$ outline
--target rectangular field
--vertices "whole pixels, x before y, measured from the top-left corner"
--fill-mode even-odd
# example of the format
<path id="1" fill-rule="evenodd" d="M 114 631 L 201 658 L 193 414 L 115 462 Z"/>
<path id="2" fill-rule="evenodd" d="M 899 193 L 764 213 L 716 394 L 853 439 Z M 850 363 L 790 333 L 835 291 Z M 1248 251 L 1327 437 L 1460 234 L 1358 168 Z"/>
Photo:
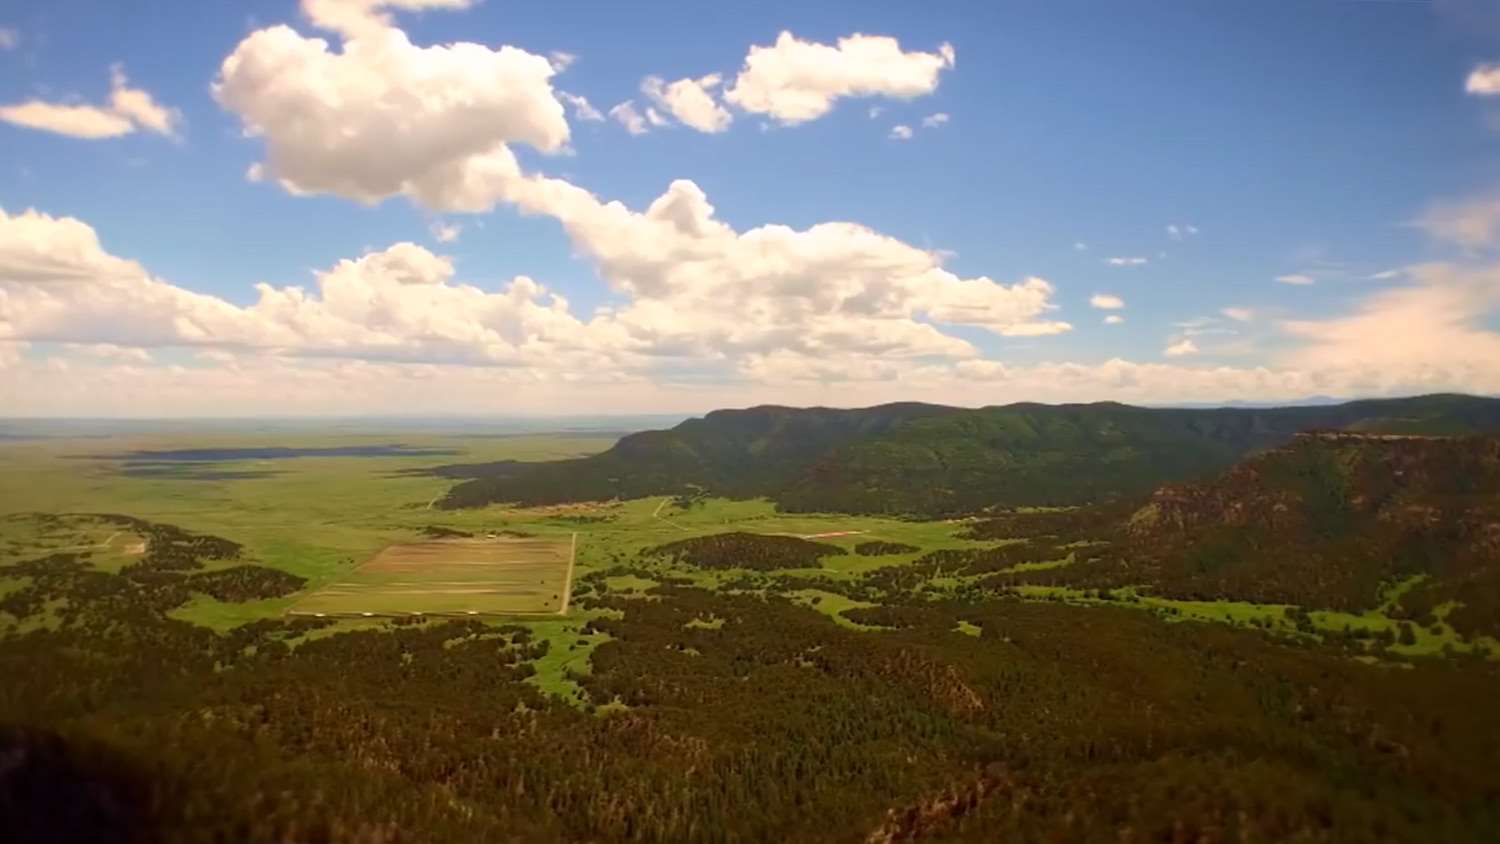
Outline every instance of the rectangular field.
<path id="1" fill-rule="evenodd" d="M 433 540 L 387 547 L 342 580 L 328 584 L 295 604 L 288 612 L 293 615 L 338 616 L 475 615 L 516 615 L 565 614 L 577 535 L 570 538 L 470 538 Z"/>

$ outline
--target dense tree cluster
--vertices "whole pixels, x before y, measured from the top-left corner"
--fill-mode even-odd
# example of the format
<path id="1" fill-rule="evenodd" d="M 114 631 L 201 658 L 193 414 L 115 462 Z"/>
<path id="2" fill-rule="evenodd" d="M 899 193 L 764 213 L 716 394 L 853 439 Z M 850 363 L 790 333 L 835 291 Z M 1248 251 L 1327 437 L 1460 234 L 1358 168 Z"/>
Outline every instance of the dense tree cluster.
<path id="1" fill-rule="evenodd" d="M 649 556 L 667 557 L 679 562 L 699 568 L 718 569 L 739 568 L 764 571 L 779 569 L 818 567 L 823 557 L 842 554 L 843 550 L 837 546 L 794 537 L 737 532 L 729 532 L 681 540 L 650 548 L 645 553 Z"/>
<path id="2" fill-rule="evenodd" d="M 469 538 L 473 536 L 471 532 L 451 527 L 436 525 L 427 525 L 420 528 L 420 533 L 425 536 L 438 539 L 449 538 Z"/>
<path id="3" fill-rule="evenodd" d="M 880 556 L 905 554 L 919 552 L 920 548 L 905 543 L 888 541 L 875 540 L 857 543 L 854 547 L 855 553 L 864 556 Z"/>
<path id="4" fill-rule="evenodd" d="M 545 698 L 525 681 L 544 647 L 518 628 L 415 620 L 308 641 L 302 623 L 258 622 L 221 635 L 145 613 L 113 616 L 110 625 L 33 631 L 0 641 L 0 720 L 31 726 L 0 735 L 0 753 L 21 763 L 0 776 L 0 806 L 22 807 L 5 821 L 53 841 L 65 827 L 110 830 L 121 841 L 289 840 L 338 842 L 623 840 L 658 841 L 1065 840 L 1283 841 L 1301 839 L 1491 841 L 1500 833 L 1500 732 L 1478 701 L 1500 694 L 1494 667 L 1429 661 L 1403 672 L 1360 665 L 1334 651 L 1284 646 L 1244 630 L 1168 624 L 1132 611 L 988 601 L 975 604 L 912 602 L 868 614 L 884 632 L 852 632 L 785 600 L 663 585 L 650 601 L 602 597 L 591 636 L 607 637 L 579 682 L 589 701 L 625 710 L 596 714 Z M 982 631 L 978 638 L 953 631 L 961 621 Z"/>

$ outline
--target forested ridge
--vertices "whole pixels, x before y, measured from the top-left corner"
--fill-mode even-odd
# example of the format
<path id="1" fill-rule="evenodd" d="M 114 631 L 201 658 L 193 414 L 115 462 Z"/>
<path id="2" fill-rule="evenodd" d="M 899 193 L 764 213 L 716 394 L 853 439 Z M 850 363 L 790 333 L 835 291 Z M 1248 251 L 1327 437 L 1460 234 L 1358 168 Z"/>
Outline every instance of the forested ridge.
<path id="1" fill-rule="evenodd" d="M 1146 585 L 1156 594 L 1195 600 L 1234 600 L 1360 611 L 1380 606 L 1391 583 L 1405 584 L 1400 594 L 1389 599 L 1390 611 L 1427 627 L 1442 619 L 1465 634 L 1500 636 L 1500 436 L 1368 438 L 1336 434 L 1301 436 L 1293 444 L 1250 458 L 1209 482 L 1162 487 L 1128 518 L 1104 519 L 1097 510 L 1051 516 L 1056 522 L 1094 522 L 1088 534 L 1115 540 L 1086 550 L 1085 560 L 1053 574 L 1052 583 L 1089 588 Z M 975 530 L 991 536 L 1002 534 L 1011 518 L 978 525 Z"/>
<path id="2" fill-rule="evenodd" d="M 1402 399 L 1359 401 L 1327 406 L 1274 408 L 1154 409 L 1107 403 L 1076 405 L 1017 404 L 973 410 L 901 403 L 857 410 L 801 409 L 771 407 L 718 411 L 667 430 L 632 434 L 602 454 L 567 461 L 438 467 L 443 476 L 471 478 L 455 486 L 438 505 L 453 508 L 508 501 L 525 505 L 677 494 L 695 490 L 728 497 L 770 497 L 784 510 L 904 514 L 939 517 L 1001 507 L 1076 505 L 1143 496 L 1161 484 L 1210 475 L 1257 450 L 1284 444 L 1299 431 L 1330 428 L 1387 433 L 1449 435 L 1500 430 L 1500 399 L 1439 395 Z"/>

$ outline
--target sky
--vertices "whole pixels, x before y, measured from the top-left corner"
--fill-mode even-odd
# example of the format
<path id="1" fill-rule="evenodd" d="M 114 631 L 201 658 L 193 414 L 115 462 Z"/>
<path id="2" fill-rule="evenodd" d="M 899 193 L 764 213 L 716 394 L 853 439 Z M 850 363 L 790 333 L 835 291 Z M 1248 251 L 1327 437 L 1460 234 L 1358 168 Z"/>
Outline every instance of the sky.
<path id="1" fill-rule="evenodd" d="M 1488 0 L 1338 0 L 914 3 L 896 2 L 710 4 L 479 0 L 269 0 L 252 3 L 14 0 L 0 7 L 0 416 L 219 416 L 673 413 L 758 404 L 858 406 L 905 399 L 974 406 L 1020 401 L 1271 402 L 1453 391 L 1500 395 L 1500 5 Z"/>

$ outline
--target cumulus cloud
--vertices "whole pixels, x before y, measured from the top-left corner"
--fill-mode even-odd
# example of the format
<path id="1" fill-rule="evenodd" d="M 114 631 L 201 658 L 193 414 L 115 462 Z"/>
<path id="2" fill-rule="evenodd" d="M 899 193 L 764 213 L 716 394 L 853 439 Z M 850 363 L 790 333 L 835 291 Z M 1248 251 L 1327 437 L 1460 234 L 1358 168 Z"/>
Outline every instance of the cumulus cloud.
<path id="1" fill-rule="evenodd" d="M 108 103 L 101 106 L 50 102 L 34 99 L 12 105 L 0 106 L 0 120 L 27 128 L 91 140 L 119 137 L 141 130 L 170 137 L 174 136 L 182 118 L 177 111 L 160 105 L 149 92 L 131 86 L 121 66 L 111 68 L 111 95 Z"/>
<path id="2" fill-rule="evenodd" d="M 584 326 L 568 314 L 567 303 L 527 277 L 517 277 L 498 293 L 452 282 L 452 262 L 408 242 L 338 264 L 317 274 L 317 291 L 257 284 L 257 301 L 243 307 L 157 279 L 139 264 L 107 253 L 92 228 L 79 220 L 28 211 L 11 216 L 0 210 L 0 340 L 114 345 L 124 347 L 188 346 L 261 350 L 296 356 L 453 362 L 496 365 L 550 364 L 571 358 L 598 363 L 604 342 L 590 346 L 579 338 Z"/>
<path id="3" fill-rule="evenodd" d="M 574 118 L 581 121 L 595 122 L 604 121 L 604 115 L 595 108 L 586 97 L 559 90 L 556 96 L 563 102 L 573 107 Z M 554 67 L 558 66 L 554 55 Z"/>
<path id="4" fill-rule="evenodd" d="M 1293 273 L 1275 276 L 1275 281 L 1284 284 L 1298 286 L 1305 286 L 1314 284 L 1316 280 L 1313 276 L 1305 273 Z"/>
<path id="5" fill-rule="evenodd" d="M 1414 223 L 1434 238 L 1471 250 L 1485 249 L 1500 245 L 1500 196 L 1476 198 L 1462 201 L 1439 203 L 1428 208 Z"/>
<path id="6" fill-rule="evenodd" d="M 936 128 L 947 124 L 950 120 L 950 114 L 939 112 L 923 117 L 921 122 L 922 128 Z"/>
<path id="7" fill-rule="evenodd" d="M 1254 319 L 1254 311 L 1248 308 L 1242 307 L 1232 306 L 1221 309 L 1220 313 L 1224 316 L 1237 322 L 1249 322 Z"/>
<path id="8" fill-rule="evenodd" d="M 303 13 L 319 27 L 351 36 L 390 28 L 393 24 L 388 10 L 415 12 L 431 9 L 446 10 L 459 10 L 471 7 L 478 0 L 302 0 Z"/>
<path id="9" fill-rule="evenodd" d="M 544 152 L 562 152 L 570 136 L 562 105 L 549 81 L 557 70 L 548 58 L 509 45 L 495 49 L 469 42 L 417 47 L 390 20 L 387 9 L 464 8 L 470 0 L 304 0 L 302 10 L 312 24 L 339 34 L 338 46 L 280 24 L 250 33 L 223 62 L 212 92 L 220 104 L 240 118 L 246 134 L 263 139 L 266 157 L 256 172 L 295 194 L 329 193 L 371 204 L 391 196 L 405 195 L 433 209 L 475 212 L 491 209 L 500 191 L 499 184 L 516 169 L 508 144 L 526 144 Z"/>
<path id="10" fill-rule="evenodd" d="M 1184 240 L 1189 237 L 1196 235 L 1199 231 L 1197 227 L 1190 224 L 1169 224 L 1165 227 L 1168 235 L 1171 239 L 1179 241 Z"/>
<path id="11" fill-rule="evenodd" d="M 1123 316 L 1118 314 L 1111 314 L 1103 317 L 1103 323 L 1107 325 L 1116 325 L 1121 324 L 1125 321 Z"/>
<path id="12" fill-rule="evenodd" d="M 642 212 L 604 201 L 562 180 L 526 176 L 515 183 L 510 198 L 526 213 L 551 214 L 624 302 L 583 322 L 570 313 L 567 302 L 525 276 L 494 293 L 454 282 L 452 262 L 409 242 L 343 262 L 317 275 L 317 290 L 259 284 L 257 302 L 244 308 L 155 279 L 140 264 L 108 254 L 88 224 L 29 211 L 0 220 L 0 341 L 108 342 L 146 347 L 172 345 L 274 350 L 277 354 L 483 365 L 646 369 L 668 359 L 734 372 L 774 353 L 819 358 L 961 359 L 979 354 L 970 343 L 940 329 L 945 325 L 972 325 L 1002 336 L 1040 336 L 1066 332 L 1070 324 L 1048 318 L 1055 290 L 1036 277 L 1006 285 L 984 277 L 960 278 L 941 267 L 940 256 L 851 223 L 827 223 L 800 230 L 774 225 L 739 232 L 715 218 L 704 194 L 692 182 L 678 181 Z"/>
<path id="13" fill-rule="evenodd" d="M 1466 78 L 1465 89 L 1468 94 L 1480 96 L 1489 96 L 1500 95 L 1500 64 L 1480 64 L 1473 69 Z"/>
<path id="14" fill-rule="evenodd" d="M 909 100 L 936 91 L 941 72 L 954 66 L 956 54 L 951 45 L 945 43 L 935 52 L 903 51 L 895 38 L 857 34 L 838 39 L 836 46 L 802 40 L 784 30 L 772 46 L 752 46 L 738 75 L 725 93 L 725 100 L 747 112 L 766 115 L 784 125 L 793 125 L 819 118 L 830 111 L 838 98 L 880 96 Z"/>
<path id="15" fill-rule="evenodd" d="M 898 124 L 891 128 L 889 135 L 890 139 L 903 141 L 912 139 L 914 132 L 910 126 L 902 124 Z"/>
<path id="16" fill-rule="evenodd" d="M 452 243 L 458 240 L 462 232 L 462 225 L 435 219 L 429 226 L 429 231 L 433 238 L 441 243 Z"/>
<path id="17" fill-rule="evenodd" d="M 1109 257 L 1104 261 L 1107 265 L 1116 267 L 1139 266 L 1149 263 L 1149 259 L 1145 257 Z"/>
<path id="18" fill-rule="evenodd" d="M 940 256 L 853 223 L 822 223 L 803 230 L 771 224 L 739 232 L 717 218 L 704 193 L 691 181 L 677 180 L 642 213 L 615 202 L 607 203 L 562 180 L 531 176 L 518 184 L 512 198 L 523 211 L 557 217 L 580 253 L 594 260 L 603 279 L 633 302 L 612 316 L 631 336 L 658 348 L 698 348 L 706 352 L 761 351 L 780 346 L 821 354 L 840 348 L 883 354 L 967 356 L 976 353 L 968 343 L 939 331 L 932 322 L 978 326 L 1008 337 L 1066 332 L 1069 324 L 1047 318 L 1054 289 L 1047 281 L 1033 277 L 1007 286 L 984 277 L 962 279 L 941 267 Z"/>
<path id="19" fill-rule="evenodd" d="M 1409 283 L 1371 294 L 1348 315 L 1322 320 L 1293 320 L 1280 323 L 1281 330 L 1301 342 L 1278 358 L 1285 365 L 1318 370 L 1351 370 L 1360 373 L 1361 383 L 1376 391 L 1393 382 L 1451 389 L 1456 384 L 1469 384 L 1468 389 L 1495 389 L 1494 374 L 1500 367 L 1500 334 L 1484 325 L 1500 306 L 1500 264 L 1474 266 L 1440 263 L 1407 268 Z"/>
<path id="20" fill-rule="evenodd" d="M 614 106 L 609 110 L 608 114 L 623 126 L 630 135 L 642 135 L 649 131 L 646 119 L 639 111 L 632 100 L 627 100 Z"/>
<path id="21" fill-rule="evenodd" d="M 1114 294 L 1095 294 L 1090 298 L 1089 303 L 1093 308 L 1099 309 L 1110 310 L 1123 309 L 1125 306 L 1124 300 Z"/>
<path id="22" fill-rule="evenodd" d="M 1008 307 L 1023 312 L 1046 300 L 1047 284 L 1034 279 L 1001 290 L 932 274 L 932 257 L 907 254 L 900 244 L 868 242 L 861 262 L 851 261 L 849 248 L 803 243 L 794 251 L 819 266 L 857 264 L 882 279 L 905 260 L 924 279 L 872 297 L 870 279 L 844 281 L 863 301 L 829 298 L 797 273 L 751 268 L 736 282 L 698 286 L 693 271 L 675 275 L 666 265 L 693 251 L 711 277 L 717 260 L 738 263 L 759 244 L 719 249 L 756 233 L 722 229 L 686 185 L 677 185 L 643 213 L 562 191 L 548 201 L 579 202 L 577 242 L 617 279 L 621 267 L 633 267 L 631 304 L 582 323 L 537 283 L 519 277 L 495 293 L 457 282 L 452 261 L 409 243 L 339 262 L 315 275 L 315 288 L 259 286 L 257 302 L 243 307 L 174 287 L 131 261 L 108 254 L 86 223 L 33 212 L 0 215 L 0 366 L 5 372 L 8 408 L 30 414 L 264 413 L 273 394 L 276 412 L 383 412 L 413 405 L 446 411 L 565 410 L 586 396 L 591 406 L 616 410 L 671 410 L 768 401 L 857 405 L 905 398 L 965 404 L 1014 400 L 1167 402 L 1397 394 L 1441 390 L 1500 392 L 1500 334 L 1485 326 L 1500 306 L 1500 267 L 1435 264 L 1406 268 L 1410 283 L 1370 295 L 1345 316 L 1275 324 L 1288 342 L 1266 365 L 1237 367 L 1135 362 L 1009 364 L 985 358 L 912 314 L 936 321 L 994 310 L 999 293 L 1034 301 Z M 1215 328 L 1208 317 L 1190 321 L 1163 353 L 1176 359 L 1205 353 L 1187 333 Z M 150 353 L 157 345 L 195 348 L 193 360 Z M 1011 334 L 1045 333 L 1034 319 Z M 717 321 L 692 335 L 692 324 L 703 315 Z M 808 232 L 759 232 L 767 238 L 807 236 Z M 703 378 L 684 362 L 713 366 Z M 768 265 L 786 260 L 773 246 Z"/>
<path id="23" fill-rule="evenodd" d="M 710 74 L 697 79 L 685 78 L 668 83 L 659 77 L 649 76 L 642 82 L 641 91 L 655 104 L 669 113 L 683 124 L 704 133 L 718 133 L 728 129 L 733 119 L 732 114 L 715 99 L 714 90 L 720 86 L 723 78 L 718 74 Z"/>

